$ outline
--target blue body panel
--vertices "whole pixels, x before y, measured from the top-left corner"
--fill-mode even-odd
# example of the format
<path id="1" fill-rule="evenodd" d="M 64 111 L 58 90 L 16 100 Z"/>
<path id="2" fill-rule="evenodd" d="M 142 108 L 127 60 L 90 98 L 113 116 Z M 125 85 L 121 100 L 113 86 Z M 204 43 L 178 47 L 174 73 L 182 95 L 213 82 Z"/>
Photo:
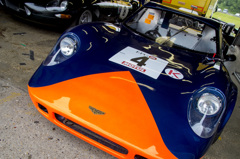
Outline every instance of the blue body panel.
<path id="1" fill-rule="evenodd" d="M 181 49 L 161 47 L 153 41 L 132 32 L 123 25 L 120 32 L 112 30 L 105 25 L 108 23 L 93 23 L 79 26 L 67 31 L 74 33 L 80 37 L 81 43 L 80 50 L 70 59 L 54 66 L 47 66 L 41 65 L 31 79 L 29 83 L 29 87 L 40 87 L 50 85 L 70 79 L 88 75 L 108 72 L 125 71 L 129 71 L 137 82 L 153 88 L 152 90 L 140 85 L 139 86 L 147 102 L 155 120 L 164 142 L 171 152 L 178 158 L 198 158 L 202 157 L 212 143 L 214 139 L 221 131 L 229 118 L 235 103 L 237 94 L 235 85 L 231 81 L 225 68 L 221 62 L 217 62 L 210 64 L 203 63 L 206 55 Z M 215 87 L 222 91 L 227 96 L 227 107 L 218 130 L 211 138 L 205 139 L 201 138 L 194 133 L 189 125 L 187 117 L 188 102 L 191 97 L 193 92 L 205 86 Z M 149 54 L 156 55 L 160 58 L 169 62 L 166 68 L 174 68 L 183 74 L 184 80 L 176 80 L 162 73 L 156 80 L 150 77 L 131 69 L 109 61 L 111 57 L 127 46 L 146 52 Z M 199 17 L 199 19 L 205 19 Z"/>

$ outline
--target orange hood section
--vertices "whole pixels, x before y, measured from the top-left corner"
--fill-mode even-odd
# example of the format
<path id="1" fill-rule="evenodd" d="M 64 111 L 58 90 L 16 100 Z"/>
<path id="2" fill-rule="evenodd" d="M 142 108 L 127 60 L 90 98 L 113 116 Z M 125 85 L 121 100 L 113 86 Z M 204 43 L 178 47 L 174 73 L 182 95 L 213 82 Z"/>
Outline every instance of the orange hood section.
<path id="1" fill-rule="evenodd" d="M 51 107 L 55 110 L 64 114 L 81 125 L 117 143 L 123 143 L 152 155 L 157 158 L 176 158 L 168 149 L 165 145 L 162 139 L 159 131 L 151 112 L 138 84 L 133 77 L 130 72 L 113 72 L 109 73 L 105 73 L 86 76 L 72 79 L 49 86 L 33 88 L 29 87 L 30 94 L 40 102 Z"/>

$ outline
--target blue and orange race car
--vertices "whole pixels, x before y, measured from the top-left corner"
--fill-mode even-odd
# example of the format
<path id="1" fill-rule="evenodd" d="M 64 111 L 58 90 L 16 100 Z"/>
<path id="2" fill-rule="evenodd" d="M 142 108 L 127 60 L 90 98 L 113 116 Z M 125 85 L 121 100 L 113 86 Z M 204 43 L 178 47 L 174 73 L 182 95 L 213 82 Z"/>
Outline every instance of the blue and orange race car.
<path id="1" fill-rule="evenodd" d="M 220 135 L 234 108 L 237 96 L 237 89 L 231 80 L 223 62 L 227 60 L 234 60 L 234 56 L 226 55 L 226 45 L 223 40 L 221 24 L 212 20 L 175 10 L 151 1 L 133 14 L 120 25 L 102 22 L 90 23 L 77 26 L 67 31 L 61 36 L 49 55 L 35 73 L 29 82 L 28 88 L 32 101 L 40 113 L 53 123 L 69 132 L 118 158 L 141 159 L 165 158 L 169 159 L 178 158 L 201 158 Z"/>

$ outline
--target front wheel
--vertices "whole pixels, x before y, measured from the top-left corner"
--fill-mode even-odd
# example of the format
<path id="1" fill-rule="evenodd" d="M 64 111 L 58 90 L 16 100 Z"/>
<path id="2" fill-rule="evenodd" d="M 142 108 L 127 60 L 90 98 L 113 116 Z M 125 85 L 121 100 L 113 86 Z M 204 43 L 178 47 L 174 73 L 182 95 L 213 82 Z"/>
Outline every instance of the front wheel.
<path id="1" fill-rule="evenodd" d="M 91 22 L 93 21 L 93 17 L 91 11 L 87 9 L 82 12 L 81 13 L 79 17 L 79 19 L 77 23 L 78 25 Z"/>

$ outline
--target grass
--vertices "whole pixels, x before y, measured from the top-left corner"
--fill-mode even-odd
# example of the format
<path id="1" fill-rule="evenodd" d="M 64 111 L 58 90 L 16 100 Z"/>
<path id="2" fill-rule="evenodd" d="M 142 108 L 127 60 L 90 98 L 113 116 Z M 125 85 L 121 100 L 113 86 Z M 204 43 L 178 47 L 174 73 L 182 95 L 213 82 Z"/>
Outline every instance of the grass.
<path id="1" fill-rule="evenodd" d="M 240 26 L 240 17 L 238 17 L 231 15 L 219 12 L 217 12 L 213 14 L 213 18 L 215 18 L 228 23 L 234 23 L 235 24 L 235 28 L 239 28 Z"/>

